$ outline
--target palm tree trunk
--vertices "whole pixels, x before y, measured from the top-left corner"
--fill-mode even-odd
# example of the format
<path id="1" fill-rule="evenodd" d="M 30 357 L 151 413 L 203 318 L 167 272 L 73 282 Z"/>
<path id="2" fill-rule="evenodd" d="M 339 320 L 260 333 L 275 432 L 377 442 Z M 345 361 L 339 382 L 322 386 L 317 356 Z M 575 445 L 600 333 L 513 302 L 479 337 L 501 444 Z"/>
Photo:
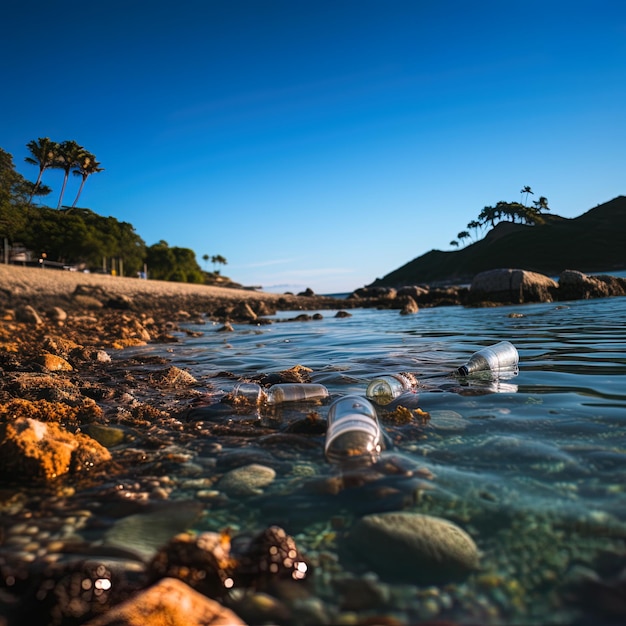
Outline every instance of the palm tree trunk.
<path id="1" fill-rule="evenodd" d="M 43 170 L 40 170 L 38 177 L 34 185 L 31 193 L 29 199 L 28 204 L 30 205 L 35 194 L 40 184 L 41 178 L 42 178 Z"/>
<path id="2" fill-rule="evenodd" d="M 66 172 L 65 175 L 58 203 L 57 209 L 60 209 L 65 189 L 69 174 L 69 172 Z"/>
<path id="3" fill-rule="evenodd" d="M 75 207 L 83 189 L 85 182 L 87 177 L 83 175 L 81 183 L 74 201 L 72 205 L 72 209 L 73 208 Z"/>

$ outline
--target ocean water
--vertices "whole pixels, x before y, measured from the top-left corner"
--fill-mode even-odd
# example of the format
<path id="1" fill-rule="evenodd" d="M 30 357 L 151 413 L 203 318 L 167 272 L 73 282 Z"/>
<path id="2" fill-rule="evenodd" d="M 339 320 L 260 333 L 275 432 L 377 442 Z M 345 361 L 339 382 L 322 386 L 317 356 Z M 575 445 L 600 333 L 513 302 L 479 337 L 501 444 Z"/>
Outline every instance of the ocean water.
<path id="1" fill-rule="evenodd" d="M 103 559 L 109 568 L 112 545 L 149 556 L 172 535 L 184 529 L 251 535 L 271 525 L 282 526 L 311 565 L 303 594 L 272 588 L 273 600 L 258 595 L 242 610 L 249 624 L 419 624 L 436 623 L 500 625 L 612 625 L 626 622 L 623 598 L 626 573 L 626 297 L 473 309 L 460 307 L 425 308 L 407 317 L 394 310 L 354 309 L 348 317 L 336 317 L 336 311 L 321 310 L 317 319 L 294 321 L 296 312 L 279 312 L 268 325 L 234 324 L 234 332 L 220 332 L 221 324 L 189 324 L 177 343 L 148 345 L 123 351 L 114 358 L 122 363 L 139 356 L 151 368 L 149 357 L 165 357 L 168 363 L 187 370 L 198 380 L 196 401 L 184 400 L 170 418 L 125 445 L 130 459 L 142 457 L 142 463 L 128 463 L 128 474 L 62 494 L 19 493 L 20 523 L 5 525 L 1 558 L 33 559 L 23 546 L 37 545 L 36 554 L 45 559 L 50 544 L 70 541 L 77 558 Z M 441 517 L 466 531 L 480 551 L 480 569 L 461 580 L 425 581 L 418 567 L 382 567 L 368 558 L 369 545 L 356 550 L 347 540 L 355 523 L 365 515 L 397 511 Z M 415 390 L 377 410 L 386 445 L 381 463 L 338 480 L 343 473 L 324 458 L 324 423 L 331 399 L 348 394 L 363 394 L 375 374 L 411 371 L 420 382 Z M 329 388 L 330 401 L 236 409 L 220 401 L 240 381 L 297 367 L 308 368 L 311 380 Z M 503 340 L 513 342 L 519 353 L 519 373 L 509 378 L 457 377 L 453 373 L 476 350 Z M 275 477 L 251 495 L 223 494 L 219 480 L 233 469 L 254 463 L 273 469 Z M 415 417 L 405 423 L 393 418 L 396 405 L 408 408 Z M 241 591 L 235 589 L 227 600 L 235 609 L 242 607 Z M 190 501 L 202 512 L 197 518 L 186 514 Z M 162 508 L 164 493 L 173 507 Z"/>
<path id="2" fill-rule="evenodd" d="M 252 436 L 221 453 L 235 452 L 240 445 L 286 462 L 284 472 L 256 499 L 215 506 L 200 526 L 202 530 L 228 525 L 235 529 L 277 523 L 294 535 L 304 551 L 328 541 L 328 551 L 341 554 L 341 534 L 333 526 L 347 527 L 362 515 L 378 511 L 403 510 L 439 516 L 458 524 L 470 534 L 483 554 L 482 572 L 451 591 L 435 587 L 427 591 L 408 580 L 382 581 L 354 553 L 342 561 L 341 576 L 374 577 L 382 585 L 390 585 L 396 601 L 382 608 L 410 624 L 429 618 L 451 619 L 459 623 L 611 623 L 615 616 L 608 600 L 620 573 L 626 568 L 626 297 L 476 309 L 453 307 L 425 309 L 406 317 L 393 310 L 351 310 L 348 318 L 335 317 L 335 311 L 320 311 L 322 320 L 285 321 L 296 314 L 284 311 L 268 326 L 235 325 L 234 333 L 217 333 L 217 326 L 191 326 L 202 336 L 187 339 L 167 356 L 203 381 L 216 397 L 231 390 L 236 380 L 299 366 L 309 367 L 312 381 L 326 385 L 332 398 L 347 394 L 364 394 L 369 380 L 379 373 L 411 372 L 420 380 L 417 390 L 395 402 L 427 412 L 430 418 L 425 424 L 397 425 L 381 407 L 378 412 L 389 444 L 384 454 L 402 459 L 415 470 L 410 478 L 390 477 L 387 496 L 365 484 L 337 496 L 311 495 L 310 483 L 338 472 L 323 458 L 323 436 L 309 436 L 311 445 L 257 441 Z M 460 379 L 452 374 L 475 350 L 502 340 L 513 342 L 520 355 L 518 375 L 498 380 L 479 378 Z M 313 409 L 324 418 L 328 405 L 314 406 L 285 406 L 251 416 L 261 425 L 283 432 Z M 341 605 L 332 567 L 318 573 L 317 590 L 324 601 L 336 608 Z M 201 423 L 212 418 L 201 410 L 191 417 Z M 600 581 L 604 596 L 587 579 Z M 417 485 L 415 475 L 427 477 Z"/>

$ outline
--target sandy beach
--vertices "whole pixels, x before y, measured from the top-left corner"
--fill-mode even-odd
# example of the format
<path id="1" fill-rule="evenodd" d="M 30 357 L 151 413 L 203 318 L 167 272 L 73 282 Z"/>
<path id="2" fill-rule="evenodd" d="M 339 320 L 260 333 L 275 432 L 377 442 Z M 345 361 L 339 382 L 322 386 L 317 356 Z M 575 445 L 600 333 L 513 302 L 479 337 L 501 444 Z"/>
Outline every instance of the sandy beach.
<path id="1" fill-rule="evenodd" d="M 80 285 L 104 289 L 108 294 L 116 296 L 123 295 L 131 297 L 176 297 L 183 298 L 190 297 L 203 299 L 250 300 L 265 300 L 274 303 L 285 296 L 250 290 L 226 288 L 222 287 L 142 279 L 98 274 L 94 274 L 8 265 L 0 265 L 0 289 L 6 296 L 24 298 L 46 296 L 64 298 L 70 297 Z"/>

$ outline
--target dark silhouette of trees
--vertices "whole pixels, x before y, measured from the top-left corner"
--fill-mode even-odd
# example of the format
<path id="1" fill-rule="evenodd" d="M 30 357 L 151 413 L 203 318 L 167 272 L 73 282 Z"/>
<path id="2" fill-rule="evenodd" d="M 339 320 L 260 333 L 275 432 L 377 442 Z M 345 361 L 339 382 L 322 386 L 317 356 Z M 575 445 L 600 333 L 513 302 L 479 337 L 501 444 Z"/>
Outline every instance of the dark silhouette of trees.
<path id="1" fill-rule="evenodd" d="M 495 227 L 500 221 L 510 221 L 508 222 L 530 225 L 539 225 L 545 223 L 545 219 L 542 212 L 550 210 L 548 206 L 548 199 L 544 196 L 540 196 L 538 200 L 533 202 L 533 206 L 528 206 L 520 202 L 511 202 L 501 201 L 497 202 L 495 206 L 485 206 L 479 214 L 476 220 L 470 221 L 467 225 L 467 229 L 473 231 L 477 241 L 479 229 L 486 229 Z M 521 189 L 521 194 L 526 196 L 526 200 L 529 194 L 534 194 L 530 186 L 526 186 Z M 463 231 L 457 235 L 457 239 L 466 239 L 469 235 L 468 231 Z M 451 242 L 451 245 L 458 245 L 458 243 Z"/>
<path id="2" fill-rule="evenodd" d="M 534 193 L 531 188 L 530 186 L 525 186 L 521 189 L 520 193 L 522 197 L 525 196 L 524 204 L 527 204 L 528 200 L 528 195 L 534 195 Z"/>
<path id="3" fill-rule="evenodd" d="M 474 231 L 474 236 L 475 240 L 478 240 L 479 236 L 478 238 L 479 231 L 482 227 L 482 224 L 477 220 L 472 220 L 467 224 L 467 228 Z"/>
<path id="4" fill-rule="evenodd" d="M 548 199 L 544 196 L 540 196 L 538 201 L 533 201 L 533 204 L 538 212 L 542 211 L 543 210 L 548 211 L 550 210 L 548 206 Z"/>
<path id="5" fill-rule="evenodd" d="M 457 239 L 461 241 L 462 242 L 466 239 L 470 237 L 470 233 L 467 231 L 462 231 L 457 234 Z"/>

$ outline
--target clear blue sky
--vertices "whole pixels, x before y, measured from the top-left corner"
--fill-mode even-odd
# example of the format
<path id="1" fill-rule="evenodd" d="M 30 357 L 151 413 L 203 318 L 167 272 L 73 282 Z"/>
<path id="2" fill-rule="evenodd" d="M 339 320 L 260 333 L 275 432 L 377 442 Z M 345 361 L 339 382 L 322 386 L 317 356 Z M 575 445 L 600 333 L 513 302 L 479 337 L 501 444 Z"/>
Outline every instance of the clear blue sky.
<path id="1" fill-rule="evenodd" d="M 524 184 L 546 197 L 553 212 L 570 218 L 626 192 L 626 3 L 622 0 L 492 0 L 217 0 L 65 2 L 5 0 L 2 7 L 0 126 L 0 147 L 12 154 L 19 172 L 35 181 L 37 169 L 24 163 L 27 142 L 38 137 L 75 141 L 94 153 L 106 171 L 89 177 L 79 205 L 132 224 L 148 246 L 162 240 L 195 250 L 200 265 L 204 254 L 224 256 L 229 263 L 221 271 L 238 282 L 275 291 L 312 289 L 317 293 L 351 292 L 432 249 L 452 250 L 450 244 L 485 205 L 518 200 Z M 42 180 L 54 189 L 46 203 L 56 207 L 62 174 L 52 170 Z M 80 179 L 72 178 L 65 199 L 71 204 Z"/>

